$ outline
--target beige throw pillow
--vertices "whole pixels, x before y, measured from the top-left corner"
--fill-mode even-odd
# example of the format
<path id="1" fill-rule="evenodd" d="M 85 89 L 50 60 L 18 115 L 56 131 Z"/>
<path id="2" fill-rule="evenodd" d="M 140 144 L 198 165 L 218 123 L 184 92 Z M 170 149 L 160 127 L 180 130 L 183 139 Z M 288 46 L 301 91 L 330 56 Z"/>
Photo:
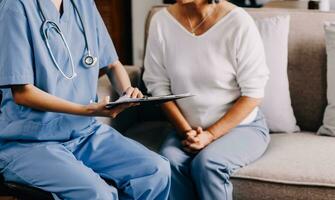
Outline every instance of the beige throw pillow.
<path id="1" fill-rule="evenodd" d="M 319 129 L 318 134 L 320 135 L 324 135 L 335 136 L 335 22 L 333 23 L 326 23 L 325 28 L 326 47 L 327 51 L 327 82 L 328 88 L 327 93 L 328 105 L 326 109 L 323 122 L 323 126 Z"/>

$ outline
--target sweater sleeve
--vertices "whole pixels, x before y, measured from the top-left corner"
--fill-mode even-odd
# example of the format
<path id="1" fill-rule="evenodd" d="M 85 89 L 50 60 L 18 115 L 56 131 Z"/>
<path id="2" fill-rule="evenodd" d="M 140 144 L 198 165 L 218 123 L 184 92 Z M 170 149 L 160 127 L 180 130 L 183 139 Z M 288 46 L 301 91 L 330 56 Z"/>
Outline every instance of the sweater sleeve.
<path id="1" fill-rule="evenodd" d="M 237 67 L 236 71 L 237 81 L 241 89 L 241 95 L 253 98 L 263 98 L 264 96 L 265 87 L 269 77 L 269 71 L 267 66 L 263 43 L 259 32 L 253 20 L 249 15 L 249 20 L 245 20 L 245 26 L 240 29 L 240 33 L 238 38 L 237 47 L 236 57 Z"/>
<path id="2" fill-rule="evenodd" d="M 167 71 L 164 65 L 163 57 L 164 53 L 164 44 L 160 38 L 160 31 L 159 22 L 156 15 L 152 20 L 150 25 L 148 38 L 145 58 L 144 65 L 144 70 L 143 79 L 148 91 L 148 93 L 154 96 L 158 96 L 167 95 L 171 94 L 170 84 L 170 80 L 168 76 Z"/>

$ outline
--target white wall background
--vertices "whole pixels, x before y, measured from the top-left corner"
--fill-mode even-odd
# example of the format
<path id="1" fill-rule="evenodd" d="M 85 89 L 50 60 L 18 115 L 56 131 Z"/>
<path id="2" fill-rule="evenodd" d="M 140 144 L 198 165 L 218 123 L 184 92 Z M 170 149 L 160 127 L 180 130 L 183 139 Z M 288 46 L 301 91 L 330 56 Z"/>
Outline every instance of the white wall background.
<path id="1" fill-rule="evenodd" d="M 154 5 L 162 4 L 163 0 L 132 0 L 132 18 L 133 26 L 132 24 L 133 36 L 133 56 L 134 64 L 140 66 L 144 65 L 143 64 L 144 46 L 144 33 L 145 29 L 144 29 L 146 17 L 151 7 Z"/>

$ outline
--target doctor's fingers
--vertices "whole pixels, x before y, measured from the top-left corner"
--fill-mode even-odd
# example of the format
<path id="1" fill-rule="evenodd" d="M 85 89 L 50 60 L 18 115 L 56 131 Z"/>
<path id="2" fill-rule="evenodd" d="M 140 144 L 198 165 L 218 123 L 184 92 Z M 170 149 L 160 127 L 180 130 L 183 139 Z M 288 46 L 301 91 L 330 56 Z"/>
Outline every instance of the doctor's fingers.
<path id="1" fill-rule="evenodd" d="M 131 87 L 128 87 L 126 90 L 126 92 L 125 90 L 123 95 L 125 95 L 129 97 L 132 97 L 132 93 L 134 92 L 135 88 Z"/>
<path id="2" fill-rule="evenodd" d="M 107 96 L 103 98 L 102 101 L 97 102 L 99 103 L 91 103 L 91 105 L 95 105 L 96 107 L 96 109 L 100 109 L 100 110 L 105 108 L 105 107 L 110 101 L 110 96 Z"/>
<path id="3" fill-rule="evenodd" d="M 123 93 L 129 97 L 134 98 L 143 98 L 143 95 L 141 91 L 137 88 L 130 87 Z"/>
<path id="4" fill-rule="evenodd" d="M 137 88 L 135 88 L 135 90 L 137 93 L 135 98 L 143 98 L 144 96 L 141 91 Z"/>
<path id="5" fill-rule="evenodd" d="M 103 103 L 108 104 L 110 101 L 110 96 L 105 96 L 107 97 L 104 97 Z"/>
<path id="6" fill-rule="evenodd" d="M 131 104 L 122 104 L 112 109 L 106 109 L 107 115 L 108 116 L 114 118 L 116 118 L 119 113 L 120 113 L 131 106 Z"/>
<path id="7" fill-rule="evenodd" d="M 117 117 L 119 113 L 123 112 L 122 111 L 118 109 L 116 110 L 117 109 L 113 110 L 110 110 L 110 111 L 106 113 L 106 117 L 111 117 L 113 119 Z"/>
<path id="8" fill-rule="evenodd" d="M 141 98 L 141 95 L 143 98 L 143 96 L 139 89 L 137 88 L 133 88 L 133 90 L 130 96 L 132 98 Z"/>

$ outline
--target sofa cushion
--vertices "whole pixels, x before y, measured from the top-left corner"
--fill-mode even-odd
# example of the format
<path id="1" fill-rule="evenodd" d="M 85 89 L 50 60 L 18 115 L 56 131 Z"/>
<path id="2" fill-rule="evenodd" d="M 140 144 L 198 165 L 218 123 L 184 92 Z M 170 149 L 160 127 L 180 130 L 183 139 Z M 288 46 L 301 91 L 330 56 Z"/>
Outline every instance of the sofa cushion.
<path id="1" fill-rule="evenodd" d="M 299 127 L 297 127 L 295 118 L 291 104 L 291 100 L 289 88 L 289 84 L 287 72 L 288 58 L 288 39 L 290 18 L 288 15 L 284 15 L 256 20 L 256 24 L 263 40 L 267 63 L 270 73 L 270 78 L 267 84 L 265 92 L 266 94 L 262 103 L 261 108 L 267 120 L 267 123 L 271 132 L 284 132 L 286 133 L 299 131 Z"/>
<path id="2" fill-rule="evenodd" d="M 233 178 L 258 180 L 275 183 L 281 183 L 297 185 L 322 186 L 331 187 L 335 188 L 335 172 L 334 168 L 335 164 L 335 158 L 334 154 L 335 150 L 335 137 L 318 136 L 313 133 L 303 132 L 304 133 L 284 134 L 276 134 L 271 136 L 271 142 L 267 151 L 260 159 L 246 167 L 241 169 L 234 174 Z"/>
<path id="3" fill-rule="evenodd" d="M 335 81 L 334 77 L 335 73 L 335 23 L 333 22 L 325 24 L 327 54 L 328 57 L 327 62 L 327 71 L 328 75 L 327 79 L 328 85 L 328 90 L 327 94 L 328 98 L 328 104 L 329 104 L 326 109 L 323 122 L 324 122 L 323 126 L 319 129 L 318 134 L 322 135 L 326 135 L 335 136 Z"/>
<path id="4" fill-rule="evenodd" d="M 289 14 L 291 20 L 290 24 L 289 45 L 288 73 L 290 84 L 290 90 L 293 108 L 298 124 L 302 130 L 316 132 L 322 124 L 324 110 L 327 104 L 326 93 L 327 82 L 326 63 L 326 56 L 323 25 L 325 21 L 335 21 L 335 13 L 327 13 L 316 11 L 289 9 L 248 9 L 249 14 L 256 19 L 261 18 L 274 16 L 278 15 Z"/>

